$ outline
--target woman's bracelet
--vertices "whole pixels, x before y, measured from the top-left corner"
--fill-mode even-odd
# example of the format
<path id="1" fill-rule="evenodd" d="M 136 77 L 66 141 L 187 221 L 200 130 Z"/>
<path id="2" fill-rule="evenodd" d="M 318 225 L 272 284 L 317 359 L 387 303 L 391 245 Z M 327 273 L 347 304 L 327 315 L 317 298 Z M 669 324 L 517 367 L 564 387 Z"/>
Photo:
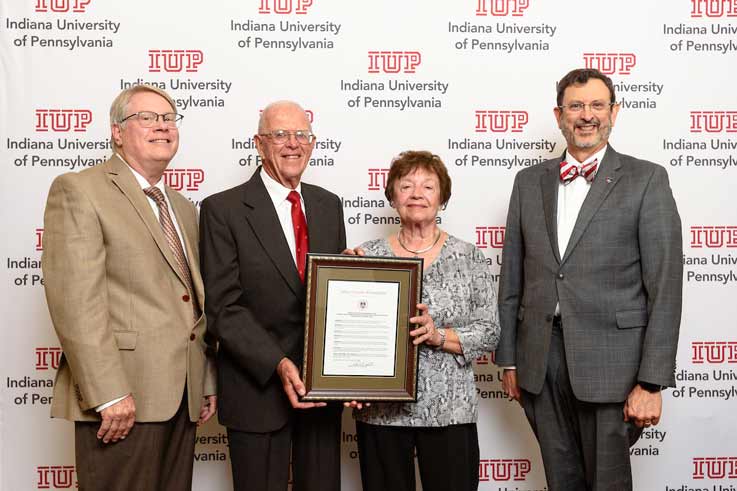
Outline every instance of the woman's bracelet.
<path id="1" fill-rule="evenodd" d="M 446 341 L 446 332 L 445 328 L 438 328 L 437 331 L 439 334 L 441 339 L 439 344 L 435 349 L 439 351 L 442 350 Z"/>

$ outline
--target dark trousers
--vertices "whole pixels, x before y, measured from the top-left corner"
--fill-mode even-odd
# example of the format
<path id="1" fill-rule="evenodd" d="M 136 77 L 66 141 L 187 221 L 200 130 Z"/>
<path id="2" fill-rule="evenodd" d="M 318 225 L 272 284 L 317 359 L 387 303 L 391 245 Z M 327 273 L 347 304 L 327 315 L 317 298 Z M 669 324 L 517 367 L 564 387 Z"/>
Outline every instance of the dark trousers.
<path id="1" fill-rule="evenodd" d="M 589 403 L 577 400 L 572 391 L 566 362 L 563 336 L 560 323 L 555 321 L 548 360 L 546 378 L 541 394 L 535 395 L 523 390 L 521 402 L 529 422 L 539 442 L 549 491 L 623 491 L 632 490 L 632 484 L 629 448 L 640 436 L 642 430 L 623 420 L 623 403 Z"/>
<path id="2" fill-rule="evenodd" d="M 286 491 L 289 480 L 290 446 L 292 457 L 292 491 L 340 491 L 340 448 L 342 404 L 333 404 L 326 407 L 304 410 L 295 410 L 293 419 L 277 431 L 265 433 L 243 432 L 228 428 L 229 445 L 234 491 Z"/>
<path id="3" fill-rule="evenodd" d="M 100 422 L 75 422 L 75 443 L 76 467 L 80 491 L 191 491 L 196 429 L 196 424 L 189 420 L 187 403 L 185 395 L 176 414 L 168 422 L 136 423 L 126 438 L 115 443 L 104 443 L 96 437 Z"/>
<path id="4" fill-rule="evenodd" d="M 439 428 L 425 427 L 403 427 L 372 425 L 356 421 L 361 478 L 364 491 L 416 491 L 414 456 L 416 452 L 422 487 L 426 491 L 477 491 L 479 480 L 479 450 L 476 424 L 453 425 Z"/>

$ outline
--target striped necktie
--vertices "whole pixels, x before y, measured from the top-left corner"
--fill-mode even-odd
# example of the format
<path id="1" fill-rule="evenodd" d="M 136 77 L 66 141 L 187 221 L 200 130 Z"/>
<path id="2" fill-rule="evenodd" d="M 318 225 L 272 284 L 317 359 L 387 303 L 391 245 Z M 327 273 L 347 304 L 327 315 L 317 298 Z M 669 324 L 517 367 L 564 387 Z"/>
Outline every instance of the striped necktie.
<path id="1" fill-rule="evenodd" d="M 149 197 L 154 200 L 158 207 L 159 211 L 159 221 L 168 244 L 173 254 L 180 271 L 184 277 L 188 293 L 188 299 L 182 298 L 186 301 L 191 300 L 195 319 L 199 318 L 200 313 L 194 293 L 193 284 L 191 273 L 180 239 L 171 217 L 168 206 L 163 193 L 159 188 L 153 186 L 144 189 L 144 193 Z"/>
<path id="2" fill-rule="evenodd" d="M 562 161 L 559 166 L 560 174 L 560 179 L 564 184 L 569 182 L 580 176 L 585 178 L 588 182 L 592 182 L 595 176 L 598 166 L 598 159 L 596 159 L 586 164 L 582 165 L 580 169 L 577 166 L 566 161 Z"/>

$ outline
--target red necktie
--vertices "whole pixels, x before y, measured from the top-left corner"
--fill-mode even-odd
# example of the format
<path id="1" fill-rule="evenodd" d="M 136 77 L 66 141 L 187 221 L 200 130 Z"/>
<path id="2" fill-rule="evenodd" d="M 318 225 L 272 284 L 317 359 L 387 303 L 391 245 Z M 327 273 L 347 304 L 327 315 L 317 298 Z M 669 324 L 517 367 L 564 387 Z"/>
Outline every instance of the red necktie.
<path id="1" fill-rule="evenodd" d="M 295 240 L 296 256 L 296 263 L 299 275 L 304 284 L 305 279 L 306 254 L 308 249 L 308 231 L 305 216 L 302 210 L 300 195 L 295 191 L 291 191 L 286 199 L 291 203 L 291 214 Z"/>
<path id="2" fill-rule="evenodd" d="M 588 182 L 592 182 L 595 176 L 598 165 L 598 159 L 596 159 L 586 164 L 582 165 L 580 169 L 576 166 L 565 161 L 562 161 L 559 166 L 560 172 L 560 178 L 563 183 L 567 183 L 580 176 L 585 178 Z"/>

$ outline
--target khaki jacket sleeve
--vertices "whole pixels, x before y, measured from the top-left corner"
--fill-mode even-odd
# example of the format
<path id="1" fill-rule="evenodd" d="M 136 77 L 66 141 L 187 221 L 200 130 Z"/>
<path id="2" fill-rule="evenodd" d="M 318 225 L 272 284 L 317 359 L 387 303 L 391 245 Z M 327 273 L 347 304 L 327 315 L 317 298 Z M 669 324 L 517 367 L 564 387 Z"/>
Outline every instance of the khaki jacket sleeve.
<path id="1" fill-rule="evenodd" d="M 81 188 L 77 174 L 67 174 L 57 178 L 51 186 L 45 211 L 42 264 L 45 291 L 52 322 L 60 341 L 66 359 L 71 369 L 81 409 L 88 410 L 131 392 L 131 387 L 126 379 L 115 338 L 110 328 L 106 279 L 106 251 L 97 210 Z"/>

